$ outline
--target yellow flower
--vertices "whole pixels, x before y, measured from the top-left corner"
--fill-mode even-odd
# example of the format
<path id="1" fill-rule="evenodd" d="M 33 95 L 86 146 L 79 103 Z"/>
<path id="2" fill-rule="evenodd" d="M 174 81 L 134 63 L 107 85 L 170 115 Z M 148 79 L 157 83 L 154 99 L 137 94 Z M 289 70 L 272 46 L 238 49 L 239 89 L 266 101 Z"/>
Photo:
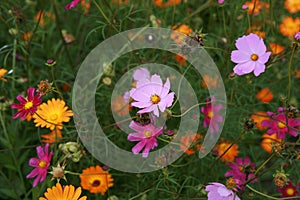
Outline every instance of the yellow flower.
<path id="1" fill-rule="evenodd" d="M 80 174 L 81 184 L 82 188 L 88 190 L 92 193 L 101 193 L 103 196 L 108 189 L 108 188 L 113 186 L 113 179 L 110 174 L 106 171 L 104 171 L 101 167 L 97 165 L 96 167 L 92 166 L 88 168 L 83 170 L 81 176 Z"/>
<path id="2" fill-rule="evenodd" d="M 300 1 L 298 0 L 285 0 L 285 8 L 291 13 L 296 13 L 300 11 Z"/>
<path id="3" fill-rule="evenodd" d="M 276 55 L 281 53 L 284 49 L 284 47 L 276 43 L 270 43 L 270 48 L 273 55 Z"/>
<path id="4" fill-rule="evenodd" d="M 62 122 L 69 122 L 70 118 L 70 116 L 74 116 L 72 110 L 67 110 L 68 108 L 63 100 L 52 98 L 52 100 L 48 100 L 47 103 L 44 103 L 39 106 L 38 109 L 34 115 L 33 114 L 34 121 L 38 127 L 39 126 L 49 128 L 50 130 L 54 130 L 57 126 L 57 129 L 62 129 Z"/>
<path id="5" fill-rule="evenodd" d="M 40 197 L 39 200 L 85 200 L 88 198 L 85 196 L 79 198 L 81 194 L 81 187 L 79 187 L 75 190 L 74 186 L 70 185 L 64 187 L 64 189 L 62 189 L 62 187 L 60 183 L 57 183 L 56 186 L 51 187 L 53 188 L 48 188 L 46 193 L 45 191 L 44 196 L 46 197 Z"/>
<path id="6" fill-rule="evenodd" d="M 7 82 L 7 79 L 3 78 L 3 77 L 7 72 L 7 70 L 3 68 L 0 68 L 0 80 L 4 80 L 2 81 Z"/>
<path id="7" fill-rule="evenodd" d="M 233 162 L 235 158 L 238 154 L 239 153 L 238 149 L 238 145 L 237 144 L 233 144 L 231 147 L 231 142 L 229 141 L 223 141 L 214 148 L 214 151 L 217 152 L 218 156 L 222 156 L 221 159 L 222 162 Z M 225 152 L 226 150 L 226 154 Z"/>
<path id="8" fill-rule="evenodd" d="M 279 29 L 280 27 L 280 33 L 285 36 L 292 37 L 298 32 L 299 32 L 300 28 L 300 18 L 298 18 L 298 17 L 294 19 L 291 17 L 287 17 L 283 19 L 282 24 L 281 22 Z"/>
<path id="9" fill-rule="evenodd" d="M 44 143 L 50 143 L 59 142 L 62 137 L 62 135 L 61 130 L 57 129 L 54 130 L 50 132 L 51 133 L 41 135 L 41 136 L 43 139 L 44 140 L 40 140 Z"/>

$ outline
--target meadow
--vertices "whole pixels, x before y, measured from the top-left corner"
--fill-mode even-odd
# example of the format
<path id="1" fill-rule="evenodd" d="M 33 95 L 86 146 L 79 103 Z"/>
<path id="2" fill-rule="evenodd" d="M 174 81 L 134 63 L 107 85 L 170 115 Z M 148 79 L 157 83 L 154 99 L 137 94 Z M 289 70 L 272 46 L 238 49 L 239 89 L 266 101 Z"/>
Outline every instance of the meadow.
<path id="1" fill-rule="evenodd" d="M 300 0 L 120 0 L 24 0 L 5 0 L 0 3 L 0 199 L 79 200 L 123 200 L 186 199 L 231 200 L 300 199 L 300 123 L 299 108 L 300 94 Z"/>

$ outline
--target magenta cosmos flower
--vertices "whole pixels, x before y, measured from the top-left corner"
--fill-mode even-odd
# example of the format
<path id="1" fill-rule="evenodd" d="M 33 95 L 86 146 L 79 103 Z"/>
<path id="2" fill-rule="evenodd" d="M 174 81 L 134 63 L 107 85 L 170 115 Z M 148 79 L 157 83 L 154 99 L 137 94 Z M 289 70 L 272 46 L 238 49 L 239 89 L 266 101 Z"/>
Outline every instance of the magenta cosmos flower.
<path id="1" fill-rule="evenodd" d="M 37 106 L 41 104 L 42 102 L 41 98 L 41 94 L 38 92 L 34 97 L 35 88 L 28 88 L 27 93 L 28 91 L 28 96 L 29 97 L 25 98 L 21 95 L 18 95 L 16 99 L 21 103 L 17 104 L 13 104 L 12 103 L 11 108 L 16 109 L 18 109 L 18 111 L 14 116 L 13 114 L 13 119 L 19 118 L 19 116 L 21 120 L 24 120 L 28 114 L 32 114 L 36 112 L 37 108 Z"/>
<path id="2" fill-rule="evenodd" d="M 237 39 L 235 44 L 238 50 L 236 50 L 232 51 L 231 56 L 231 61 L 238 64 L 233 68 L 234 72 L 238 75 L 242 75 L 247 74 L 253 71 L 255 76 L 259 76 L 261 73 L 265 71 L 265 64 L 268 60 L 271 54 L 271 52 L 266 52 L 266 47 L 262 38 L 258 38 L 260 37 L 255 34 L 251 33 L 250 34 Z"/>
<path id="3" fill-rule="evenodd" d="M 137 154 L 144 149 L 142 153 L 142 157 L 148 157 L 148 155 L 151 149 L 153 149 L 158 146 L 157 137 L 162 134 L 163 130 L 163 127 L 156 127 L 152 124 L 149 124 L 144 126 L 134 121 L 131 121 L 129 127 L 136 132 L 129 134 L 127 139 L 132 142 L 135 141 L 139 141 L 132 149 L 132 153 Z"/>
<path id="4" fill-rule="evenodd" d="M 131 105 L 135 107 L 142 108 L 144 109 L 138 111 L 138 113 L 148 113 L 153 111 L 154 115 L 158 116 L 159 118 L 159 111 L 164 112 L 166 108 L 170 107 L 172 105 L 174 97 L 174 92 L 169 93 L 170 89 L 170 83 L 168 77 L 165 84 L 164 85 L 160 76 L 156 75 L 151 76 L 150 80 L 145 79 L 137 82 L 137 86 L 135 90 L 131 92 L 131 97 L 136 101 L 131 103 Z"/>
<path id="5" fill-rule="evenodd" d="M 298 41 L 300 41 L 300 32 L 298 32 L 294 35 L 294 39 Z"/>
<path id="6" fill-rule="evenodd" d="M 65 8 L 67 10 L 69 10 L 75 7 L 76 7 L 77 4 L 80 3 L 80 0 L 73 0 L 73 1 L 66 5 Z"/>
<path id="7" fill-rule="evenodd" d="M 252 179 L 254 180 L 250 182 L 253 183 L 254 183 L 258 181 L 254 174 L 255 170 L 255 163 L 251 163 L 250 158 L 248 157 L 243 158 L 236 158 L 234 163 L 227 163 L 226 165 L 232 168 L 225 173 L 225 177 L 231 177 L 235 179 L 240 181 L 237 181 L 238 186 L 240 189 L 244 189 L 243 188 L 242 184 L 246 182 L 248 180 Z"/>
<path id="8" fill-rule="evenodd" d="M 236 195 L 235 194 L 232 190 L 227 189 L 226 186 L 220 183 L 214 182 L 208 184 L 205 189 L 208 193 L 208 200 L 240 200 L 240 198 Z"/>
<path id="9" fill-rule="evenodd" d="M 223 106 L 221 104 L 217 104 L 217 105 L 214 103 L 215 99 L 213 96 L 212 98 L 208 98 L 207 97 L 206 102 L 209 102 L 203 107 L 201 107 L 201 111 L 205 116 L 203 124 L 204 128 L 206 128 L 209 126 L 210 133 L 219 132 L 220 130 L 218 124 L 219 123 L 223 121 L 223 117 L 217 113 L 222 109 Z"/>
<path id="10" fill-rule="evenodd" d="M 293 136 L 296 137 L 298 136 L 298 131 L 297 126 L 300 126 L 300 119 L 287 118 L 285 113 L 280 111 L 283 109 L 281 108 L 278 109 L 279 114 L 276 114 L 272 112 L 267 112 L 267 114 L 270 118 L 270 119 L 262 121 L 261 125 L 270 129 L 267 130 L 267 134 L 271 135 L 273 134 L 277 134 L 277 137 L 281 139 L 285 139 L 286 135 L 284 134 L 288 133 Z"/>
<path id="11" fill-rule="evenodd" d="M 39 158 L 31 158 L 29 161 L 29 165 L 33 167 L 36 167 L 25 177 L 28 178 L 32 178 L 36 177 L 33 183 L 33 187 L 36 187 L 39 181 L 40 183 L 44 181 L 47 175 L 48 168 L 50 164 L 53 155 L 53 151 L 52 150 L 49 154 L 49 146 L 48 142 L 45 146 L 45 150 L 40 146 L 39 145 L 36 149 L 38 157 Z"/>

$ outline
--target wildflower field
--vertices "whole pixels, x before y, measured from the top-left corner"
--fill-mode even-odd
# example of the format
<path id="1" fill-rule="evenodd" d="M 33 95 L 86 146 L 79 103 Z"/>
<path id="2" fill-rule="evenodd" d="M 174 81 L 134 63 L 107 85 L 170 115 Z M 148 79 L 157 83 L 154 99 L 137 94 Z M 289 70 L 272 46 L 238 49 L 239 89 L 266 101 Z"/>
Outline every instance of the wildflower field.
<path id="1" fill-rule="evenodd" d="M 1 0 L 0 8 L 0 199 L 79 200 L 127 200 L 186 199 L 231 200 L 300 199 L 300 111 L 300 0 L 111 0 Z"/>

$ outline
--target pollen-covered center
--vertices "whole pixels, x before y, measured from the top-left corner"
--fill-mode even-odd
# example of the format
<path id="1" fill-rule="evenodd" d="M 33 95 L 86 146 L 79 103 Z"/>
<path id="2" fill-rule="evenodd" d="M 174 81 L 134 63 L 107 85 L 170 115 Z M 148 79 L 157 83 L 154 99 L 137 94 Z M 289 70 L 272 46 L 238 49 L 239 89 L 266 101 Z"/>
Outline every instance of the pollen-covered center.
<path id="1" fill-rule="evenodd" d="M 233 189 L 236 187 L 236 182 L 233 178 L 229 178 L 226 182 L 226 186 L 227 188 L 232 190 Z"/>
<path id="2" fill-rule="evenodd" d="M 41 161 L 40 160 L 38 164 L 39 168 L 43 168 L 46 167 L 47 163 L 46 161 L 42 160 Z"/>
<path id="3" fill-rule="evenodd" d="M 157 94 L 155 94 L 151 96 L 151 102 L 154 104 L 158 104 L 159 103 L 161 99 L 160 98 Z"/>
<path id="4" fill-rule="evenodd" d="M 277 124 L 279 128 L 286 128 L 286 127 L 285 123 L 281 122 L 278 122 Z"/>
<path id="5" fill-rule="evenodd" d="M 27 110 L 32 108 L 33 107 L 33 103 L 30 101 L 29 101 L 25 103 L 24 108 Z"/>
<path id="6" fill-rule="evenodd" d="M 258 56 L 257 54 L 252 54 L 251 57 L 252 62 L 253 61 L 257 61 L 259 57 Z"/>
<path id="7" fill-rule="evenodd" d="M 296 191 L 292 188 L 287 188 L 286 192 L 288 196 L 294 196 L 295 192 Z"/>
<path id="8" fill-rule="evenodd" d="M 152 132 L 148 130 L 144 132 L 144 136 L 147 138 L 151 137 L 152 136 Z"/>
<path id="9" fill-rule="evenodd" d="M 207 115 L 209 118 L 212 118 L 214 115 L 215 114 L 211 111 L 209 111 Z"/>
<path id="10" fill-rule="evenodd" d="M 95 187 L 99 186 L 101 184 L 100 180 L 95 180 L 92 182 L 92 186 Z"/>
<path id="11" fill-rule="evenodd" d="M 58 119 L 58 115 L 57 114 L 53 114 L 50 116 L 50 120 L 53 121 L 57 120 Z"/>

